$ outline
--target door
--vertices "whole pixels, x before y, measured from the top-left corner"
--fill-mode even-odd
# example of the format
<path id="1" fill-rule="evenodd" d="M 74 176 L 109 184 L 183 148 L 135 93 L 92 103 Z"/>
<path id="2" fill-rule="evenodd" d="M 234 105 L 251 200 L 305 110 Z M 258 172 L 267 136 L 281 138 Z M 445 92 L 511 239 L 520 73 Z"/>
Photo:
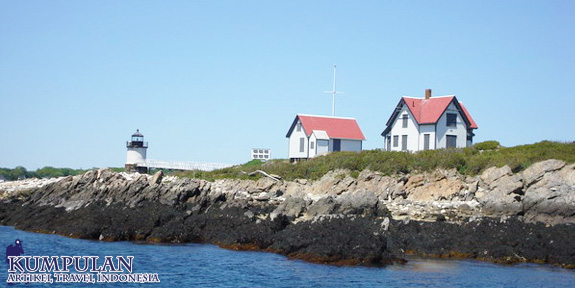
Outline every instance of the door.
<path id="1" fill-rule="evenodd" d="M 446 135 L 446 148 L 456 148 L 457 138 L 457 136 L 453 135 Z"/>
<path id="2" fill-rule="evenodd" d="M 407 151 L 407 147 L 408 135 L 402 135 L 402 144 L 401 142 L 402 151 Z"/>
<path id="3" fill-rule="evenodd" d="M 341 151 L 341 139 L 333 139 L 333 151 Z"/>
<path id="4" fill-rule="evenodd" d="M 424 150 L 429 150 L 430 146 L 430 134 L 424 134 Z"/>

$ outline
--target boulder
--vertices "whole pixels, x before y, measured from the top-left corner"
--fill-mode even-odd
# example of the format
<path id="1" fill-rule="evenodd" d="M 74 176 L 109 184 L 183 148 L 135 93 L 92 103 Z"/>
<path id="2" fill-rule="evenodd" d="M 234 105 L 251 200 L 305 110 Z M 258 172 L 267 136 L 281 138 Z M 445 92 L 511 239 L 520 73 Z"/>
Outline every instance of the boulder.
<path id="1" fill-rule="evenodd" d="M 348 175 L 349 171 L 340 169 L 329 172 L 320 178 L 319 180 L 315 181 L 307 188 L 307 192 L 316 195 L 322 195 L 326 194 L 333 195 L 338 195 L 344 192 L 349 190 L 353 186 L 356 181 Z"/>
<path id="2" fill-rule="evenodd" d="M 533 184 L 527 189 L 523 200 L 524 204 L 524 210 L 525 220 L 529 222 L 543 222 L 548 224 L 569 223 L 575 223 L 575 187 L 564 177 L 569 174 L 554 172 L 547 172 L 543 177 Z"/>
<path id="3" fill-rule="evenodd" d="M 150 184 L 160 184 L 162 181 L 164 175 L 162 170 L 160 170 L 155 173 L 150 181 Z"/>
<path id="4" fill-rule="evenodd" d="M 430 182 L 424 185 L 415 188 L 410 191 L 408 191 L 408 195 L 407 199 L 411 200 L 420 201 L 450 200 L 459 194 L 463 187 L 463 183 L 459 180 L 449 180 L 444 178 L 438 181 Z"/>
<path id="5" fill-rule="evenodd" d="M 378 211 L 378 204 L 379 200 L 375 194 L 369 191 L 365 190 L 361 190 L 359 191 L 347 192 L 343 193 L 339 196 L 336 199 L 339 204 L 338 212 L 346 215 L 350 215 L 352 214 L 357 215 L 372 216 L 377 215 Z"/>
<path id="6" fill-rule="evenodd" d="M 492 181 L 486 190 L 480 189 L 476 194 L 476 198 L 482 207 L 482 211 L 488 215 L 496 216 L 505 215 L 518 215 L 523 209 L 521 199 L 523 184 L 520 177 L 516 175 L 511 176 L 506 173 L 494 181 Z"/>
<path id="7" fill-rule="evenodd" d="M 307 209 L 306 216 L 310 217 L 333 214 L 337 209 L 339 207 L 339 203 L 335 199 L 333 196 L 329 195 L 320 198 L 311 204 Z"/>
<path id="8" fill-rule="evenodd" d="M 531 185 L 542 178 L 546 173 L 553 171 L 559 170 L 565 166 L 565 162 L 560 160 L 551 159 L 540 162 L 536 163 L 530 166 L 522 172 L 523 177 L 526 187 Z"/>
<path id="9" fill-rule="evenodd" d="M 281 203 L 280 203 L 276 209 L 270 213 L 270 217 L 272 220 L 281 215 L 288 217 L 288 219 L 293 220 L 296 218 L 300 217 L 303 212 L 306 208 L 308 206 L 309 202 L 300 197 L 295 197 L 289 196 Z"/>
<path id="10" fill-rule="evenodd" d="M 504 176 L 509 176 L 513 175 L 511 168 L 506 165 L 500 168 L 496 167 L 491 167 L 487 169 L 481 174 L 480 178 L 485 184 L 489 185 Z"/>

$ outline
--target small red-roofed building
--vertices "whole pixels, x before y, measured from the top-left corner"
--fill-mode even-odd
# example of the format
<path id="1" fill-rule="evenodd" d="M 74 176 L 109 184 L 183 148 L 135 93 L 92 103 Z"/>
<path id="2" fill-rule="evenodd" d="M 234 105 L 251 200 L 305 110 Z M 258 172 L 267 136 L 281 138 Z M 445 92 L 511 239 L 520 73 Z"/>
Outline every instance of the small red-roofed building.
<path id="1" fill-rule="evenodd" d="M 312 158 L 318 155 L 321 155 L 336 151 L 356 151 L 358 152 L 362 150 L 362 142 L 365 138 L 355 118 L 334 117 L 297 114 L 290 127 L 286 136 L 289 140 L 289 145 L 288 156 L 291 161 L 295 161 Z"/>
<path id="2" fill-rule="evenodd" d="M 388 151 L 416 151 L 446 148 L 461 148 L 471 146 L 473 142 L 474 131 L 478 126 L 464 105 L 454 95 L 446 96 L 431 97 L 431 90 L 427 89 L 424 98 L 402 97 L 386 124 L 386 128 L 381 134 L 384 138 L 384 149 Z"/>

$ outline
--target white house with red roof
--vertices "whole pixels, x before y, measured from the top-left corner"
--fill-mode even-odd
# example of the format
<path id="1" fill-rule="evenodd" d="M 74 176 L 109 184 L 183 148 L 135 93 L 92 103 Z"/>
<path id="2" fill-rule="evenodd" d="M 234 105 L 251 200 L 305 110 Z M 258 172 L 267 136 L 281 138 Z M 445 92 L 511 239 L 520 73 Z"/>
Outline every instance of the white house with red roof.
<path id="1" fill-rule="evenodd" d="M 308 159 L 320 155 L 335 151 L 362 151 L 362 142 L 365 138 L 359 126 L 354 118 L 335 117 L 308 115 L 298 114 L 292 123 L 286 136 L 289 140 L 289 149 L 288 156 L 291 161 L 297 161 L 303 159 Z"/>
<path id="2" fill-rule="evenodd" d="M 464 105 L 454 95 L 446 96 L 431 97 L 431 89 L 426 89 L 425 98 L 402 97 L 386 124 L 387 126 L 381 135 L 384 137 L 384 148 L 388 151 L 415 151 L 456 147 L 459 148 L 470 146 L 473 144 L 474 129 L 479 128 Z"/>

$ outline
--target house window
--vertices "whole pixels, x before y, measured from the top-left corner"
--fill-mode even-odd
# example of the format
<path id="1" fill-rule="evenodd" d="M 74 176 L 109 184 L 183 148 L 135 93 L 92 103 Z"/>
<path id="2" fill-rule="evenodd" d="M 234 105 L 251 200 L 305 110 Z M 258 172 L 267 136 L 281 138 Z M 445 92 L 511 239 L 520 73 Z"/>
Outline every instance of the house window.
<path id="1" fill-rule="evenodd" d="M 449 113 L 447 113 L 446 116 L 446 126 L 451 127 L 455 127 L 457 122 L 457 114 Z"/>
<path id="2" fill-rule="evenodd" d="M 446 148 L 455 148 L 456 146 L 457 140 L 457 136 L 453 135 L 446 135 Z"/>
<path id="3" fill-rule="evenodd" d="M 302 125 L 301 124 L 301 123 L 298 122 L 297 125 L 297 132 L 301 132 Z"/>
<path id="4" fill-rule="evenodd" d="M 301 137 L 303 138 L 300 138 L 300 147 L 299 152 L 303 152 L 301 153 L 305 152 L 305 138 Z"/>
<path id="5" fill-rule="evenodd" d="M 424 150 L 429 150 L 430 148 L 430 134 L 424 134 Z"/>
<path id="6" fill-rule="evenodd" d="M 399 137 L 400 136 L 397 135 L 393 136 L 393 147 L 398 147 Z"/>
<path id="7" fill-rule="evenodd" d="M 407 128 L 408 126 L 408 116 L 409 115 L 405 114 L 403 115 L 402 116 L 402 128 Z"/>
<path id="8" fill-rule="evenodd" d="M 386 145 L 387 151 L 391 151 L 391 136 L 387 136 L 387 141 Z"/>
<path id="9" fill-rule="evenodd" d="M 316 142 L 312 141 L 310 143 L 310 149 L 315 149 L 315 143 Z"/>
<path id="10" fill-rule="evenodd" d="M 407 151 L 407 143 L 408 135 L 402 135 L 402 151 Z"/>

